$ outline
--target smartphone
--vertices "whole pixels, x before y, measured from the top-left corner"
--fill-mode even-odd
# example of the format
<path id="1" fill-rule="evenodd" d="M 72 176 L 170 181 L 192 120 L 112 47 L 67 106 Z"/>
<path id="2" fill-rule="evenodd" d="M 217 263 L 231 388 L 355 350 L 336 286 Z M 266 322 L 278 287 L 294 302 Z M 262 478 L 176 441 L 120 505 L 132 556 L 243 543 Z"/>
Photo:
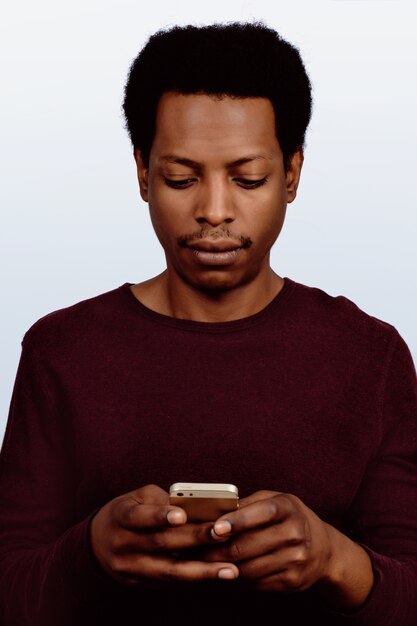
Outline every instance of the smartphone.
<path id="1" fill-rule="evenodd" d="M 175 483 L 171 485 L 169 493 L 169 501 L 171 505 L 179 506 L 187 512 L 187 520 L 197 522 L 214 521 L 225 513 L 237 510 L 239 506 L 238 489 L 235 485 L 231 484 L 217 483 L 190 483 Z"/>

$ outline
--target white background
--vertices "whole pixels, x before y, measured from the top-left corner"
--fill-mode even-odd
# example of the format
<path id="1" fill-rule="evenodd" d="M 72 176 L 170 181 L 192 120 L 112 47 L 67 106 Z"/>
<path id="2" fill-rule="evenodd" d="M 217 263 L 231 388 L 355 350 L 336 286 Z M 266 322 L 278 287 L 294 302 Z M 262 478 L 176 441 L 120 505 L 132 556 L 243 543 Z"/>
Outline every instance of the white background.
<path id="1" fill-rule="evenodd" d="M 131 149 L 121 114 L 123 86 L 130 63 L 149 36 L 160 27 L 183 23 L 262 19 L 300 49 L 314 87 L 314 113 L 308 136 L 304 167 L 297 200 L 288 209 L 286 223 L 272 253 L 272 265 L 279 274 L 337 295 L 346 295 L 367 312 L 396 326 L 417 358 L 416 213 L 415 159 L 417 94 L 416 83 L 417 42 L 415 32 L 417 12 L 414 2 L 392 1 L 247 2 L 211 0 L 207 2 L 160 0 L 145 2 L 128 0 L 16 1 L 3 7 L 0 26 L 1 66 L 0 164 L 1 170 L 0 203 L 1 298 L 0 351 L 0 436 L 2 440 L 23 335 L 32 323 L 46 313 L 116 287 L 125 282 L 138 282 L 163 271 L 164 257 L 149 221 L 147 207 L 139 198 Z"/>

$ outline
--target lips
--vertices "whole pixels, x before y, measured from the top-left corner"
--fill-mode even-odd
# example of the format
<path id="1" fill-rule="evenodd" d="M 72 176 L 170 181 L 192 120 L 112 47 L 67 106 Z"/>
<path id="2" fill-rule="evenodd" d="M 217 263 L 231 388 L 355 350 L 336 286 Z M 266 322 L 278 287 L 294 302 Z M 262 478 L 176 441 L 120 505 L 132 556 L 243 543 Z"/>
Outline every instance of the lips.
<path id="1" fill-rule="evenodd" d="M 195 250 L 206 252 L 219 253 L 236 250 L 242 247 L 241 244 L 236 243 L 229 240 L 218 240 L 214 241 L 206 240 L 199 240 L 194 242 L 192 241 L 187 243 L 187 247 L 191 248 Z"/>
<path id="2" fill-rule="evenodd" d="M 200 240 L 188 242 L 186 246 L 191 252 L 196 263 L 203 266 L 225 266 L 232 265 L 242 251 L 242 245 L 239 244 L 228 239 L 228 240 Z"/>

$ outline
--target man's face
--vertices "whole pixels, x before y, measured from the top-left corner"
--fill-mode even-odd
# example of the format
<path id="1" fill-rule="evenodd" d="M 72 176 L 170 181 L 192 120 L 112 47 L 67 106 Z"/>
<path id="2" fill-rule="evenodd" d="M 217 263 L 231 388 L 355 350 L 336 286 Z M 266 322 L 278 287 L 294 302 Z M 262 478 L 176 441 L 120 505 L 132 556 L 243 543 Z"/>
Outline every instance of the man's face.
<path id="1" fill-rule="evenodd" d="M 289 170 L 285 173 L 282 152 L 276 136 L 274 110 L 268 98 L 220 99 L 205 95 L 183 95 L 169 92 L 163 95 L 158 105 L 155 135 L 150 154 L 149 167 L 145 168 L 137 150 L 135 155 L 142 198 L 149 203 L 150 216 L 157 236 L 165 251 L 168 273 L 175 272 L 178 277 L 194 287 L 205 290 L 228 290 L 251 281 L 265 271 L 269 271 L 269 252 L 282 228 L 287 204 L 295 198 L 303 158 L 301 150 L 295 154 Z"/>

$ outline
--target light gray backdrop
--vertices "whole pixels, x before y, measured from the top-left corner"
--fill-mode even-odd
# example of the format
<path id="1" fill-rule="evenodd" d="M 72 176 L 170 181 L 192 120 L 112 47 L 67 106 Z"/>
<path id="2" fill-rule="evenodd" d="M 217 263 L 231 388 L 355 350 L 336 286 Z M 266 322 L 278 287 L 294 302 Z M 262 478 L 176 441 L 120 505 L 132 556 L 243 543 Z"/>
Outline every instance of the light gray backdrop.
<path id="1" fill-rule="evenodd" d="M 417 357 L 416 216 L 415 160 L 417 95 L 415 74 L 417 43 L 414 33 L 417 14 L 414 2 L 390 1 L 240 2 L 234 0 L 199 3 L 192 1 L 73 0 L 67 3 L 28 0 L 3 7 L 0 29 L 1 63 L 1 105 L 0 128 L 1 174 L 0 203 L 1 215 L 0 436 L 2 440 L 23 335 L 32 323 L 44 314 L 128 282 L 139 282 L 163 270 L 165 259 L 149 222 L 146 205 L 139 198 L 130 145 L 122 124 L 121 105 L 123 86 L 131 60 L 155 29 L 177 23 L 209 23 L 214 21 L 262 19 L 299 47 L 314 87 L 314 110 L 298 199 L 288 209 L 286 223 L 272 254 L 273 267 L 279 274 L 321 288 L 333 295 L 344 294 L 369 313 L 395 325 Z"/>

